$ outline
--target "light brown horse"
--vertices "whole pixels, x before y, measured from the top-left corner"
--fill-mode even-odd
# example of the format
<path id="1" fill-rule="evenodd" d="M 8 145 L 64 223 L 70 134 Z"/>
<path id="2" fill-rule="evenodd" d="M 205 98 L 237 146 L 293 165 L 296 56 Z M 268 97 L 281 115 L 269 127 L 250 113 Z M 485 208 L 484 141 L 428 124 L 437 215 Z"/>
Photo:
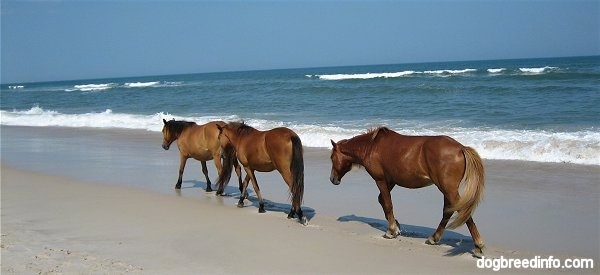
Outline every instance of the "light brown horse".
<path id="1" fill-rule="evenodd" d="M 464 146 L 450 137 L 444 136 L 409 136 L 401 135 L 385 127 L 380 127 L 347 140 L 342 140 L 336 143 L 332 140 L 333 149 L 331 154 L 332 168 L 330 179 L 333 184 L 338 185 L 342 177 L 355 165 L 363 166 L 375 181 L 380 192 L 378 200 L 382 207 L 388 223 L 388 229 L 384 237 L 389 238 L 395 238 L 400 232 L 399 223 L 395 220 L 390 192 L 396 185 L 408 188 L 419 188 L 435 184 L 444 196 L 444 204 L 442 218 L 436 231 L 427 240 L 427 244 L 438 244 L 446 226 L 455 211 L 459 212 L 457 216 L 448 227 L 455 228 L 466 223 L 474 242 L 475 247 L 474 256 L 479 257 L 483 255 L 484 243 L 471 216 L 480 201 L 484 188 L 484 170 L 482 160 L 474 149 Z M 462 197 L 459 193 L 459 187 L 462 181 L 464 186 Z"/>
<path id="2" fill-rule="evenodd" d="M 186 163 L 188 158 L 193 158 L 201 162 L 202 170 L 207 182 L 206 192 L 212 192 L 211 183 L 208 173 L 206 162 L 213 159 L 219 175 L 222 171 L 221 152 L 220 144 L 218 138 L 219 132 L 218 125 L 222 126 L 227 123 L 220 121 L 209 122 L 200 126 L 194 122 L 173 120 L 169 121 L 163 120 L 164 125 L 162 130 L 163 136 L 163 141 L 162 146 L 166 151 L 176 139 L 180 155 L 180 164 L 178 178 L 175 188 L 180 190 L 182 182 L 182 177 Z M 240 189 L 242 185 L 241 174 L 241 169 L 235 158 L 231 165 L 236 167 Z M 218 184 L 217 196 L 224 193 L 225 184 Z"/>
<path id="3" fill-rule="evenodd" d="M 303 149 L 301 141 L 297 134 L 287 128 L 282 127 L 264 131 L 260 131 L 243 123 L 230 123 L 223 126 L 218 126 L 220 131 L 219 138 L 224 154 L 224 167 L 219 178 L 218 184 L 228 181 L 231 173 L 231 156 L 235 155 L 246 171 L 247 175 L 243 182 L 242 194 L 238 203 L 238 207 L 243 207 L 243 202 L 247 195 L 246 189 L 250 179 L 259 200 L 259 213 L 265 213 L 264 204 L 255 175 L 255 171 L 264 172 L 279 171 L 289 188 L 292 202 L 292 206 L 288 218 L 294 218 L 297 213 L 300 222 L 306 225 L 308 220 L 303 215 L 301 207 L 304 190 L 304 174 Z"/>

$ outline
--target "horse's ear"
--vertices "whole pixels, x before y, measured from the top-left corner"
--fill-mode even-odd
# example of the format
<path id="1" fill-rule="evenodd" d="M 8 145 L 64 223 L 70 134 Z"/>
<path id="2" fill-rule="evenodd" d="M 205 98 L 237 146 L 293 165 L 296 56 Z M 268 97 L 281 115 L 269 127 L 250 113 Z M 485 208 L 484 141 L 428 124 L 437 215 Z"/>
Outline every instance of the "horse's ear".
<path id="1" fill-rule="evenodd" d="M 336 147 L 336 143 L 332 140 L 330 140 L 333 147 L 334 150 Z"/>
<path id="2" fill-rule="evenodd" d="M 167 122 L 163 117 L 163 122 L 166 126 Z"/>

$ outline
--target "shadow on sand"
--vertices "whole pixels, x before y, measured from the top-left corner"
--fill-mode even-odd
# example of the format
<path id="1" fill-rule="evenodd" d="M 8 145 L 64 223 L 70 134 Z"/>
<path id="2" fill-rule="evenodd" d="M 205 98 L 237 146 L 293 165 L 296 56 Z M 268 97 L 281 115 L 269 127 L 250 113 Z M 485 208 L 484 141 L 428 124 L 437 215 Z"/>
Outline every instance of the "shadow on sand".
<path id="1" fill-rule="evenodd" d="M 182 183 L 181 189 L 200 188 L 206 190 L 206 183 L 205 181 L 191 180 L 183 180 Z M 216 190 L 216 185 L 215 187 L 213 183 L 213 190 Z"/>
<path id="2" fill-rule="evenodd" d="M 470 236 L 466 236 L 452 231 L 446 230 L 443 235 L 438 245 L 446 245 L 452 247 L 444 256 L 454 256 L 466 253 L 474 254 L 472 253 L 473 246 L 473 242 Z M 436 231 L 434 228 L 405 224 L 401 224 L 401 236 L 410 238 L 423 239 L 423 242 Z M 341 222 L 351 222 L 351 221 L 364 223 L 384 233 L 387 231 L 388 225 L 387 221 L 385 220 L 364 217 L 353 215 L 340 216 L 337 220 Z"/>
<path id="3" fill-rule="evenodd" d="M 283 213 L 287 215 L 291 209 L 291 204 L 274 202 L 267 199 L 263 198 L 264 205 L 266 211 L 279 212 Z M 316 213 L 314 209 L 303 205 L 301 207 L 303 214 L 308 220 L 310 222 Z M 257 197 L 252 195 L 253 193 L 249 191 L 249 195 L 247 199 L 251 202 L 253 207 L 257 208 L 258 212 L 259 205 L 259 201 Z M 238 189 L 237 196 L 238 199 L 240 194 Z M 244 207 L 249 207 L 250 205 L 245 204 Z"/>
<path id="4" fill-rule="evenodd" d="M 264 202 L 266 211 L 277 212 L 288 214 L 291 208 L 291 204 L 273 202 L 263 197 Z M 185 189 L 198 188 L 206 190 L 206 182 L 202 181 L 194 180 L 184 180 L 181 189 Z M 231 186 L 232 185 L 227 185 L 222 196 L 227 197 L 233 197 L 239 199 L 241 193 L 237 185 Z M 247 199 L 253 204 L 249 205 L 245 204 L 244 207 L 254 206 L 258 211 L 259 203 L 258 199 L 252 189 L 247 189 L 249 195 Z M 303 205 L 302 209 L 304 216 L 310 221 L 314 217 L 316 213 L 314 209 Z M 217 186 L 213 183 L 213 192 L 217 191 Z"/>

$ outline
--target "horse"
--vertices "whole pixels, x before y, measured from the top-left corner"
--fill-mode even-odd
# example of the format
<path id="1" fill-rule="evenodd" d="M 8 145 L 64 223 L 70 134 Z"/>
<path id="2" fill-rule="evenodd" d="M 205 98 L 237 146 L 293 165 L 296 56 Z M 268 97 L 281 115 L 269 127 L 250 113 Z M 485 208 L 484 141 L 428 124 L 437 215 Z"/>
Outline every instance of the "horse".
<path id="1" fill-rule="evenodd" d="M 259 213 L 265 213 L 264 204 L 255 175 L 255 171 L 264 172 L 270 172 L 276 170 L 280 173 L 289 188 L 292 204 L 288 219 L 294 218 L 296 214 L 300 222 L 305 225 L 309 222 L 303 215 L 301 207 L 304 190 L 304 172 L 303 149 L 301 141 L 296 133 L 285 127 L 276 128 L 266 131 L 261 131 L 242 123 L 233 122 L 223 126 L 218 125 L 219 133 L 219 140 L 225 156 L 223 168 L 219 177 L 218 185 L 228 181 L 231 173 L 232 161 L 234 154 L 247 173 L 243 183 L 242 192 L 237 207 L 243 207 L 244 199 L 248 196 L 246 191 L 250 179 L 259 200 Z"/>
<path id="2" fill-rule="evenodd" d="M 202 167 L 202 171 L 206 179 L 206 192 L 212 192 L 211 183 L 208 173 L 206 162 L 213 159 L 218 173 L 222 172 L 221 151 L 220 144 L 218 139 L 219 131 L 217 127 L 227 124 L 222 121 L 215 121 L 207 123 L 203 125 L 199 125 L 194 122 L 173 120 L 167 121 L 163 119 L 164 126 L 162 130 L 163 136 L 162 148 L 168 150 L 173 142 L 177 139 L 177 145 L 180 152 L 180 164 L 177 182 L 175 188 L 181 190 L 182 178 L 187 159 L 193 158 L 201 162 Z M 236 167 L 235 171 L 238 176 L 240 190 L 242 185 L 241 174 L 241 169 L 235 158 L 231 163 Z M 217 195 L 222 195 L 224 191 L 225 185 L 220 183 L 218 186 Z"/>
<path id="3" fill-rule="evenodd" d="M 380 193 L 377 199 L 383 209 L 388 225 L 384 238 L 394 238 L 400 234 L 400 224 L 395 220 L 390 192 L 395 185 L 413 189 L 425 187 L 433 184 L 443 193 L 444 201 L 442 218 L 436 231 L 427 239 L 426 244 L 438 244 L 446 226 L 455 211 L 459 213 L 448 227 L 452 229 L 466 223 L 474 242 L 475 249 L 472 256 L 483 257 L 484 243 L 471 216 L 480 201 L 484 190 L 484 168 L 481 158 L 473 148 L 464 146 L 455 140 L 447 136 L 408 136 L 399 134 L 385 127 L 381 127 L 370 130 L 364 134 L 335 142 L 331 139 L 332 149 L 331 156 L 332 166 L 330 181 L 335 185 L 339 185 L 342 178 L 355 165 L 364 167 L 369 174 L 375 181 Z M 462 198 L 458 191 L 462 181 L 464 188 Z"/>

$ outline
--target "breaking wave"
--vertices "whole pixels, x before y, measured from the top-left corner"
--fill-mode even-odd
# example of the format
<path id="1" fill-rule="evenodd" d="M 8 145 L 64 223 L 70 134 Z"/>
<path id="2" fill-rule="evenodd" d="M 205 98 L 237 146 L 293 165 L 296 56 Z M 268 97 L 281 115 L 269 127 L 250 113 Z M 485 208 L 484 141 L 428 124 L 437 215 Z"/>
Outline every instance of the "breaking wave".
<path id="1" fill-rule="evenodd" d="M 163 81 L 165 82 L 157 81 L 149 81 L 147 82 L 128 82 L 120 84 L 121 83 L 112 83 L 90 84 L 86 84 L 76 85 L 69 87 L 63 90 L 68 92 L 75 91 L 89 92 L 100 91 L 116 88 L 137 88 L 160 87 L 172 87 L 179 86 L 183 84 L 183 82 L 171 82 Z"/>
<path id="2" fill-rule="evenodd" d="M 519 160 L 545 162 L 562 162 L 591 165 L 600 165 L 600 132 L 594 129 L 580 130 L 572 132 L 553 132 L 541 130 L 512 130 L 488 128 L 467 128 L 450 126 L 432 125 L 417 121 L 387 126 L 403 134 L 410 135 L 449 135 L 464 144 L 476 148 L 483 158 L 492 159 Z M 162 128 L 162 119 L 173 119 L 194 121 L 200 124 L 215 120 L 238 121 L 243 120 L 235 115 L 213 116 L 176 116 L 163 112 L 147 115 L 120 113 L 114 113 L 110 108 L 102 112 L 93 112 L 78 114 L 67 114 L 35 106 L 28 110 L 0 111 L 0 125 L 48 127 L 82 127 L 105 128 L 137 129 L 160 132 Z M 330 139 L 336 141 L 349 138 L 365 132 L 367 125 L 360 121 L 345 121 L 336 125 L 328 124 L 313 124 L 267 120 L 258 118 L 245 119 L 246 123 L 258 129 L 264 130 L 282 126 L 288 127 L 298 133 L 305 147 L 330 148 Z"/>
<path id="3" fill-rule="evenodd" d="M 430 70 L 420 71 L 408 70 L 396 72 L 368 73 L 346 74 L 316 74 L 314 75 L 310 74 L 304 75 L 308 78 L 314 78 L 324 80 L 340 80 L 363 79 L 388 78 L 414 77 L 419 76 L 435 76 L 439 77 L 462 76 L 467 76 L 471 74 L 480 74 L 499 75 L 503 74 L 516 75 L 524 75 L 541 74 L 554 72 L 560 69 L 557 67 L 553 67 L 548 66 L 544 67 L 524 68 L 511 69 L 507 68 L 499 68 L 477 69 L 470 68 L 460 69 L 450 69 Z"/>

